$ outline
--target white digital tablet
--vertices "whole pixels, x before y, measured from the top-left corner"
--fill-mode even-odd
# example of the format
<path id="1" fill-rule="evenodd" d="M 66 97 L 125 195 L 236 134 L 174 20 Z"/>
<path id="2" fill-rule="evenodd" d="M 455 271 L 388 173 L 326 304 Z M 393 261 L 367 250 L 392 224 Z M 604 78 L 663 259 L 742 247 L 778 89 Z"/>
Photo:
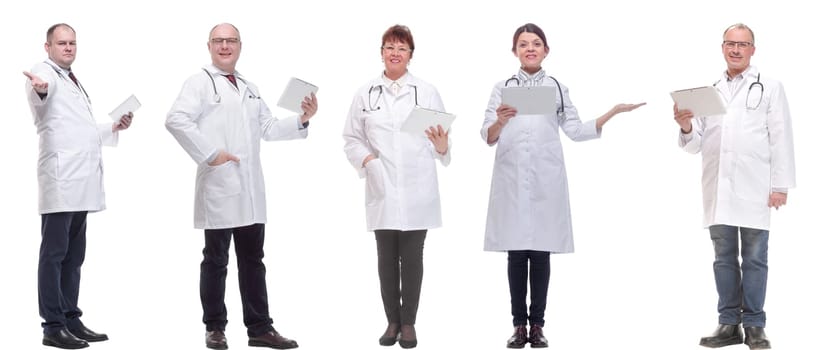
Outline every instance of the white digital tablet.
<path id="1" fill-rule="evenodd" d="M 671 92 L 670 94 L 678 109 L 687 109 L 692 111 L 695 117 L 705 117 L 726 114 L 726 109 L 723 100 L 718 91 L 714 86 L 705 86 L 696 88 L 679 90 Z"/>
<path id="2" fill-rule="evenodd" d="M 318 87 L 295 77 L 290 79 L 286 87 L 278 101 L 277 106 L 299 114 L 303 113 L 301 105 L 305 97 L 309 97 L 311 93 L 317 93 Z"/>
<path id="3" fill-rule="evenodd" d="M 129 112 L 133 113 L 141 107 L 141 104 L 133 94 L 130 96 L 116 108 L 111 112 L 109 113 L 109 117 L 116 122 L 119 122 L 123 115 L 128 114 Z"/>
<path id="4" fill-rule="evenodd" d="M 441 125 L 444 131 L 448 131 L 456 115 L 416 106 L 411 113 L 402 126 L 400 131 L 426 137 L 425 130 L 427 130 L 431 127 L 437 127 L 437 125 Z"/>
<path id="5" fill-rule="evenodd" d="M 529 87 L 506 87 L 501 90 L 502 96 L 502 103 L 514 107 L 517 111 L 517 115 L 525 115 L 529 114 L 544 115 L 548 115 L 556 113 L 556 87 L 552 86 L 531 86 Z"/>

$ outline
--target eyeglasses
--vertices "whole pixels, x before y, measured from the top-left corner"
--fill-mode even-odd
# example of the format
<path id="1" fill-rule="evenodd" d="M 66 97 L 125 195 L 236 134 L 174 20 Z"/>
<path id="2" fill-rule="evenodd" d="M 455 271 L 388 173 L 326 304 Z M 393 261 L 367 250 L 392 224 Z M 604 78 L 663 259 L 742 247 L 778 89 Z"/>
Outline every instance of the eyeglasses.
<path id="1" fill-rule="evenodd" d="M 722 46 L 723 44 L 723 47 L 732 49 L 737 48 L 742 49 L 746 49 L 754 45 L 750 42 L 725 41 L 723 41 Z"/>
<path id="2" fill-rule="evenodd" d="M 239 43 L 241 41 L 237 38 L 221 38 L 215 37 L 217 38 L 212 38 L 210 41 L 212 44 L 219 45 L 223 43 L 227 43 L 229 45 L 235 45 Z"/>
<path id="3" fill-rule="evenodd" d="M 389 52 L 396 52 L 396 51 L 400 54 L 407 54 L 411 51 L 409 48 L 405 47 L 399 47 L 397 48 L 393 46 L 383 46 L 382 49 Z"/>

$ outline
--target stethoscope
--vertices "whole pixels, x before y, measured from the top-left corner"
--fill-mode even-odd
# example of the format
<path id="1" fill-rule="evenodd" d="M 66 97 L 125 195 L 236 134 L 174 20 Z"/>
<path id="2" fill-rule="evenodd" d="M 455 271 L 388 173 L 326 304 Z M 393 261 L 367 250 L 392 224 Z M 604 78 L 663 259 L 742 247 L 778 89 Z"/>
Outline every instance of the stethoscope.
<path id="1" fill-rule="evenodd" d="M 369 109 L 365 108 L 362 109 L 363 112 L 372 112 L 382 109 L 378 104 L 383 93 L 383 85 L 378 85 L 376 86 L 371 86 L 368 91 L 368 105 Z M 418 106 L 418 97 L 417 86 L 413 85 L 408 85 L 414 89 L 415 106 Z M 374 90 L 378 89 L 378 94 L 375 100 L 375 107 L 373 107 L 372 100 L 372 95 Z"/>
<path id="2" fill-rule="evenodd" d="M 552 76 L 547 76 L 554 81 L 557 86 L 557 89 L 559 93 L 560 99 L 560 106 L 557 111 L 557 116 L 563 117 L 565 114 L 564 96 L 563 95 L 561 86 L 559 82 Z M 512 80 L 516 81 L 516 86 L 520 86 L 521 81 L 515 74 L 511 78 L 507 79 L 504 85 L 506 88 L 508 85 Z"/>
<path id="3" fill-rule="evenodd" d="M 66 81 L 70 81 L 70 79 L 63 74 L 62 70 L 58 67 L 53 65 L 49 62 L 47 61 L 43 61 L 48 65 L 57 73 L 59 77 L 66 80 Z M 81 90 L 90 104 L 91 100 L 83 86 L 78 82 L 76 84 Z"/>
<path id="4" fill-rule="evenodd" d="M 762 82 L 761 84 L 760 77 L 762 75 L 758 73 L 757 76 L 756 81 L 751 83 L 748 89 L 746 96 L 746 110 L 757 110 L 763 98 L 764 90 L 764 86 Z M 758 86 L 760 91 L 759 98 L 757 101 L 755 106 L 751 107 L 749 103 L 750 96 L 751 92 L 755 86 Z M 715 87 L 719 81 L 718 81 L 713 84 Z"/>
<path id="5" fill-rule="evenodd" d="M 202 69 L 207 75 L 211 81 L 214 95 L 214 100 L 217 104 L 221 102 L 221 97 L 217 90 L 215 85 L 215 81 L 211 72 L 204 68 Z M 250 87 L 244 79 L 238 76 L 235 77 L 243 82 L 244 82 L 250 95 L 249 98 L 252 99 L 262 99 L 255 93 L 254 93 Z"/>

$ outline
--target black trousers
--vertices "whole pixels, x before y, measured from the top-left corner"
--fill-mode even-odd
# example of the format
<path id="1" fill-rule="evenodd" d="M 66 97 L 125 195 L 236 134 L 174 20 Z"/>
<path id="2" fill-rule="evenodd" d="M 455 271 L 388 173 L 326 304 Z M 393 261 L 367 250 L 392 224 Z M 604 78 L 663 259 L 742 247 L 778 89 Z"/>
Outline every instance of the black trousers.
<path id="1" fill-rule="evenodd" d="M 378 258 L 378 269 L 383 305 L 389 324 L 414 325 L 418 308 L 423 274 L 423 248 L 427 230 L 406 231 L 390 230 L 375 230 Z"/>
<path id="2" fill-rule="evenodd" d="M 217 330 L 224 330 L 227 323 L 227 310 L 224 302 L 225 294 L 225 287 L 231 238 L 233 236 L 238 269 L 239 287 L 243 309 L 243 320 L 246 327 L 248 336 L 255 337 L 263 334 L 273 329 L 272 320 L 269 315 L 266 281 L 266 268 L 262 261 L 264 254 L 264 224 L 256 224 L 248 226 L 228 229 L 204 230 L 205 246 L 203 250 L 203 260 L 200 266 L 200 296 L 203 309 L 203 320 L 208 331 Z"/>
<path id="3" fill-rule="evenodd" d="M 87 212 L 66 212 L 42 214 L 41 219 L 41 243 L 39 255 L 38 274 L 38 291 L 39 313 L 44 320 L 42 326 L 45 334 L 53 334 L 64 328 L 73 329 L 79 328 L 82 324 L 79 319 L 82 313 L 78 306 L 78 300 L 81 272 L 81 267 L 84 261 L 86 249 L 86 222 Z"/>
<path id="4" fill-rule="evenodd" d="M 529 325 L 538 325 L 542 327 L 545 323 L 544 318 L 550 274 L 550 252 L 525 250 L 523 251 L 508 251 L 508 276 L 511 299 L 511 308 L 514 326 L 526 325 L 528 320 Z M 531 302 L 528 314 L 526 305 L 527 287 L 527 273 L 531 291 Z"/>

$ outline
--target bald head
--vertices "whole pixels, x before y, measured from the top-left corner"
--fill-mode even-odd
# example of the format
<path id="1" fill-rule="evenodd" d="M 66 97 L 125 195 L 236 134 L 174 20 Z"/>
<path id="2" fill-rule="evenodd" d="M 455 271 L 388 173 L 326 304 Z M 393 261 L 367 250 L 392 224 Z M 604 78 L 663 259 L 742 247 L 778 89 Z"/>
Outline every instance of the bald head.
<path id="1" fill-rule="evenodd" d="M 226 23 L 222 23 L 214 26 L 210 31 L 208 40 L 209 40 L 214 37 L 213 36 L 214 32 L 218 29 L 226 27 L 228 28 L 232 28 L 235 32 L 237 38 L 241 39 L 240 36 L 238 28 L 233 25 L 234 24 Z"/>

